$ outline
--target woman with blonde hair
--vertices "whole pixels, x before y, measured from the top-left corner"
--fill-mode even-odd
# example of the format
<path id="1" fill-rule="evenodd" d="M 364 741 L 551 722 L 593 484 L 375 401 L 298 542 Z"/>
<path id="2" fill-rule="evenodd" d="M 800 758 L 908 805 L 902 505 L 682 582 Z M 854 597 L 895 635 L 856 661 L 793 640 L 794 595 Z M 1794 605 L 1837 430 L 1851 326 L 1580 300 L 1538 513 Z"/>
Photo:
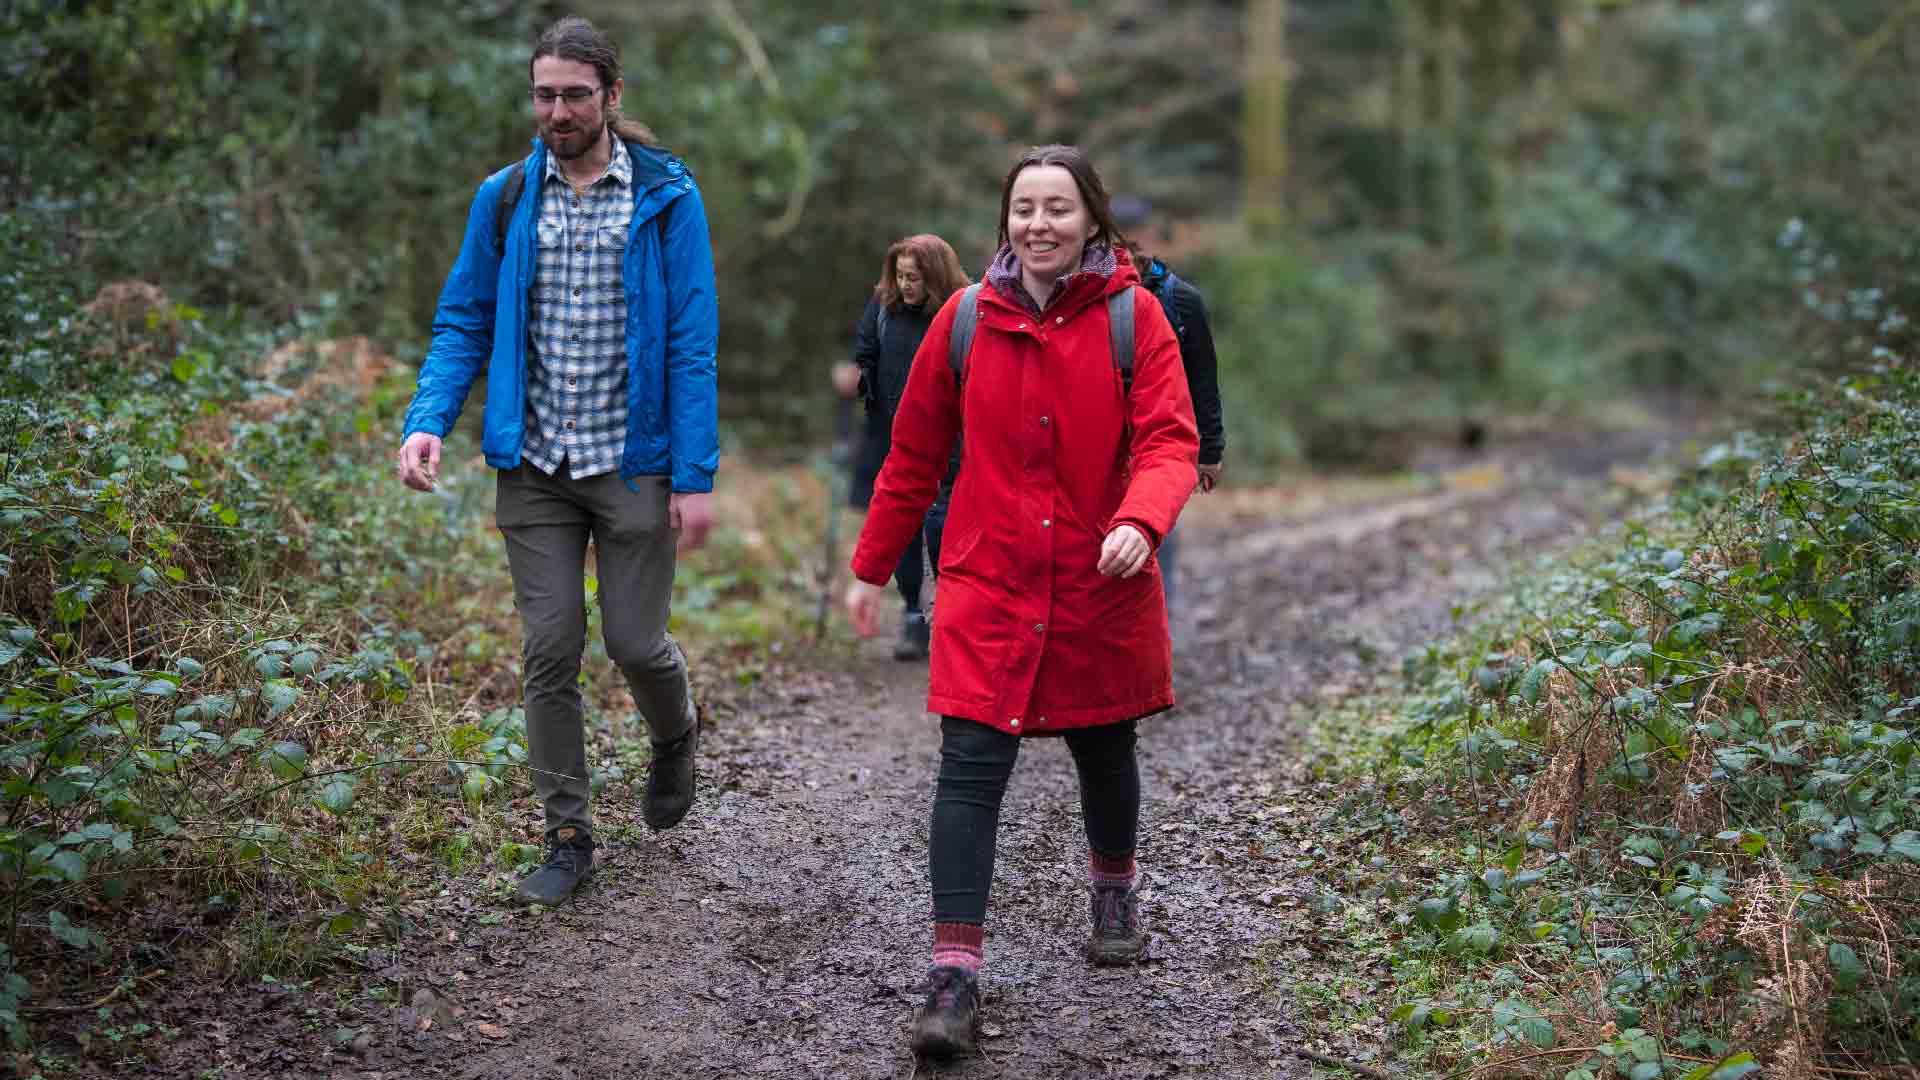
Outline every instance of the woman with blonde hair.
<path id="1" fill-rule="evenodd" d="M 881 273 L 858 324 L 852 360 L 836 366 L 835 386 L 843 396 L 862 395 L 866 408 L 866 435 L 855 463 L 851 500 L 858 509 L 867 507 L 875 479 L 889 451 L 892 427 L 917 350 L 934 316 L 950 296 L 971 284 L 951 246 L 937 235 L 917 234 L 897 241 L 887 250 Z M 894 575 L 905 606 L 900 637 L 893 654 L 902 661 L 927 658 L 930 647 L 930 623 L 922 605 L 922 586 L 929 570 L 937 573 L 943 526 L 952 479 L 951 470 L 913 539 L 899 556 Z"/>
<path id="2" fill-rule="evenodd" d="M 1136 722 L 1174 705 L 1168 623 L 1155 553 L 1196 485 L 1199 439 L 1178 343 L 1161 305 L 1144 288 L 1111 216 L 1107 192 L 1086 156 L 1071 145 L 1031 149 L 1014 164 L 1002 188 L 998 251 L 980 284 L 952 297 L 933 319 L 910 376 L 852 565 L 846 608 L 857 631 L 874 634 L 885 579 L 939 489 L 956 435 L 966 455 L 953 492 L 932 652 L 928 709 L 942 716 L 941 760 L 931 818 L 932 960 L 925 1003 L 912 1039 L 917 1054 L 941 1057 L 974 1050 L 985 920 L 1001 803 L 1024 736 L 1063 735 L 1076 765 L 1087 845 L 1091 925 L 1084 952 L 1095 965 L 1138 962 L 1148 944 L 1135 885 L 1141 787 L 1135 751 Z"/>

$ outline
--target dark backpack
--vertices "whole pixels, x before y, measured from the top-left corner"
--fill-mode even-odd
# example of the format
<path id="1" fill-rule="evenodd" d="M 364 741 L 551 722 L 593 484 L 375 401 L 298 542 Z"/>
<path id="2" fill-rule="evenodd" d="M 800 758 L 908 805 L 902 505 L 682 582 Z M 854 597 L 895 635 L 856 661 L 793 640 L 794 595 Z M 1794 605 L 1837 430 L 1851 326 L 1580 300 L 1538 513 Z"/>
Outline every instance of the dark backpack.
<path id="1" fill-rule="evenodd" d="M 1135 343 L 1133 286 L 1129 286 L 1106 299 L 1110 323 L 1110 344 L 1113 363 L 1121 378 L 1123 393 L 1130 395 L 1134 375 Z M 978 299 L 982 284 L 974 283 L 963 291 L 950 334 L 949 362 L 957 384 L 964 381 L 965 368 L 979 319 Z"/>
<path id="2" fill-rule="evenodd" d="M 524 189 L 527 167 L 524 162 L 513 170 L 501 190 L 495 209 L 494 218 L 496 251 L 504 255 L 504 244 L 513 211 Z"/>
<path id="3" fill-rule="evenodd" d="M 513 211 L 517 204 L 525 187 L 527 166 L 524 162 L 513 170 L 502 187 L 495 207 L 494 218 L 494 230 L 496 245 L 496 252 L 504 256 L 504 246 Z M 664 236 L 666 211 L 657 216 L 664 247 Z"/>
<path id="4" fill-rule="evenodd" d="M 1178 341 L 1183 347 L 1188 342 L 1183 314 L 1172 300 L 1174 289 L 1184 281 L 1164 263 L 1156 259 L 1155 263 L 1162 273 L 1143 275 L 1143 283 L 1161 302 L 1162 309 L 1167 316 Z"/>

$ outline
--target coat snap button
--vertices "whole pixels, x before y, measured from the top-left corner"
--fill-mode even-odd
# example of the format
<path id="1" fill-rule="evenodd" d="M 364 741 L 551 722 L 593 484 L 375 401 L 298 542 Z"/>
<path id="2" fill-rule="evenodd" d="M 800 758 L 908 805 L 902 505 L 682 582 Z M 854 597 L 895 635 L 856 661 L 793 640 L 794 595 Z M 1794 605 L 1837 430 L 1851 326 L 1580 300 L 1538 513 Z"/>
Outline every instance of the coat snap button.
<path id="1" fill-rule="evenodd" d="M 1021 725 L 1021 720 L 1019 717 L 1011 718 L 1010 726 L 1017 727 Z"/>
<path id="2" fill-rule="evenodd" d="M 1034 626 L 1034 632 L 1039 633 L 1044 632 L 1045 627 L 1045 623 L 1036 623 Z"/>
<path id="3" fill-rule="evenodd" d="M 1043 519 L 1042 524 L 1043 528 L 1050 528 L 1051 524 L 1051 519 Z"/>
<path id="4" fill-rule="evenodd" d="M 1062 325 L 1064 321 L 1063 317 L 1060 316 L 1056 316 L 1055 321 L 1055 325 Z"/>
<path id="5" fill-rule="evenodd" d="M 1050 425 L 1050 418 L 1044 415 L 1039 418 L 1039 422 L 1042 427 Z"/>

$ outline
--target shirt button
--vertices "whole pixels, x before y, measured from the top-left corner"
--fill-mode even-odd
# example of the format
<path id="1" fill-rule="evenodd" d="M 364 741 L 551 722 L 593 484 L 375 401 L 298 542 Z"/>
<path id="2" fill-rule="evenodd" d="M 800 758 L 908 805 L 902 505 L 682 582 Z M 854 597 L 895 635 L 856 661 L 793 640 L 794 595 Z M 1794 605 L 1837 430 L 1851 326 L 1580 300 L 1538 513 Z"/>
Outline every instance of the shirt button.
<path id="1" fill-rule="evenodd" d="M 572 288 L 572 295 L 577 297 L 581 295 L 582 289 L 578 287 Z"/>
<path id="2" fill-rule="evenodd" d="M 574 377 L 568 377 L 566 381 L 568 387 L 572 388 L 577 386 L 577 379 Z"/>
<path id="3" fill-rule="evenodd" d="M 576 243 L 576 248 L 574 249 L 578 252 L 584 251 L 585 244 L 581 243 Z"/>
<path id="4" fill-rule="evenodd" d="M 568 420 L 564 422 L 563 426 L 565 430 L 571 431 L 575 429 L 575 421 L 571 420 Z"/>

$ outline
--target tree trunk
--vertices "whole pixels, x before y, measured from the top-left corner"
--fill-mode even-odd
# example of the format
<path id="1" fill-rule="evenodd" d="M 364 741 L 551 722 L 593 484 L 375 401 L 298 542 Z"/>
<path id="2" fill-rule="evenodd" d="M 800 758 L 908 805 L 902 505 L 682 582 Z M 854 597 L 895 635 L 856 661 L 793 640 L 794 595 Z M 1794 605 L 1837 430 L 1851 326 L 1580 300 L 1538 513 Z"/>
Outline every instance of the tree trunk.
<path id="1" fill-rule="evenodd" d="M 1285 32 L 1288 6 L 1286 0 L 1251 0 L 1247 14 L 1244 130 L 1245 174 L 1245 218 L 1249 233 L 1256 236 L 1276 230 L 1285 223 L 1286 139 L 1286 112 L 1291 71 L 1286 52 Z"/>

